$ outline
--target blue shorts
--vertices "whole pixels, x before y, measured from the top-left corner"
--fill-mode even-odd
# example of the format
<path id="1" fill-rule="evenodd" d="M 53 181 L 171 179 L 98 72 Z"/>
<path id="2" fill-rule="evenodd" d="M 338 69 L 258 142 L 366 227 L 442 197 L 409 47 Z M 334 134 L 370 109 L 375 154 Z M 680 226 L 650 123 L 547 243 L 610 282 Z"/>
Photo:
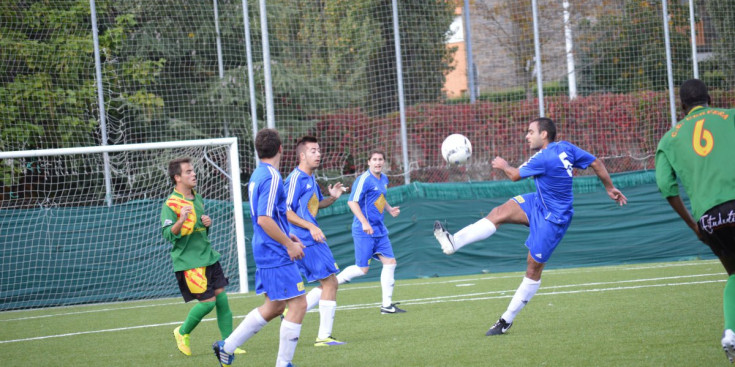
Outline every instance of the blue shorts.
<path id="1" fill-rule="evenodd" d="M 540 207 L 535 192 L 514 197 L 511 199 L 518 203 L 527 216 L 529 223 L 530 232 L 525 244 L 534 260 L 540 263 L 544 263 L 548 261 L 553 252 L 564 236 L 571 222 L 571 220 L 563 224 L 559 224 L 546 220 Z"/>
<path id="2" fill-rule="evenodd" d="M 368 267 L 370 262 L 371 258 L 379 259 L 377 255 L 379 254 L 387 258 L 395 258 L 393 252 L 391 243 L 387 235 L 375 237 L 367 235 L 357 235 L 353 233 L 353 236 L 355 248 L 355 264 L 359 267 Z"/>
<path id="3" fill-rule="evenodd" d="M 285 300 L 290 299 L 305 294 L 305 289 L 303 281 L 297 265 L 294 263 L 286 265 L 272 268 L 257 268 L 255 274 L 255 290 L 258 295 L 265 293 L 272 301 Z"/>
<path id="4" fill-rule="evenodd" d="M 300 271 L 306 278 L 308 282 L 312 282 L 324 279 L 333 274 L 336 274 L 339 270 L 338 266 L 329 247 L 326 243 L 317 243 L 313 245 L 310 245 L 303 249 L 304 253 L 304 257 L 301 259 L 296 261 Z"/>

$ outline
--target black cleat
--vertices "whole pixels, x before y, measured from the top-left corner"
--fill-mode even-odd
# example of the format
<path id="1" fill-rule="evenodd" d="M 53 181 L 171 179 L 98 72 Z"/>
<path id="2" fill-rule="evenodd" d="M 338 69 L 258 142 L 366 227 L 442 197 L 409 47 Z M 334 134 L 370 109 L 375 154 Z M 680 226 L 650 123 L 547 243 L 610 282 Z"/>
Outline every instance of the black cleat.
<path id="1" fill-rule="evenodd" d="M 395 306 L 400 303 L 394 303 L 389 306 L 390 307 L 385 307 L 381 306 L 381 314 L 388 314 L 405 313 L 406 311 Z"/>
<path id="2" fill-rule="evenodd" d="M 510 323 L 506 322 L 503 318 L 501 318 L 487 331 L 486 336 L 489 336 L 505 334 L 510 328 L 513 324 L 512 322 Z"/>

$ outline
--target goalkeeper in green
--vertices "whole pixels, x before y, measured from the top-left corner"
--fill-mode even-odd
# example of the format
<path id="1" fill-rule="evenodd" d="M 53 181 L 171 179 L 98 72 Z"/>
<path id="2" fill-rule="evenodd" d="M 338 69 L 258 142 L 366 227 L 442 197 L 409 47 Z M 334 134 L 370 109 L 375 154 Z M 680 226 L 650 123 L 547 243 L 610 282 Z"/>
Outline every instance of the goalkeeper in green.
<path id="1" fill-rule="evenodd" d="M 176 279 L 185 303 L 195 299 L 199 301 L 190 311 L 183 324 L 175 328 L 173 332 L 178 349 L 187 356 L 191 355 L 189 335 L 204 317 L 216 308 L 218 327 L 223 338 L 229 337 L 233 329 L 232 314 L 224 287 L 229 284 L 219 263 L 220 254 L 212 248 L 208 235 L 212 220 L 205 213 L 202 196 L 194 190 L 197 183 L 196 174 L 189 158 L 178 158 L 169 162 L 168 173 L 175 188 L 162 207 L 161 214 L 162 233 L 164 238 L 173 244 L 170 254 L 172 259 Z M 235 353 L 245 353 L 240 350 Z"/>
<path id="2" fill-rule="evenodd" d="M 676 212 L 703 242 L 709 246 L 714 254 L 718 256 L 729 277 L 724 290 L 724 330 L 721 341 L 722 346 L 731 363 L 735 360 L 735 172 L 732 162 L 735 139 L 735 109 L 720 109 L 710 107 L 711 99 L 705 84 L 696 78 L 683 82 L 680 91 L 681 104 L 686 116 L 660 139 L 655 158 L 656 179 L 659 190 Z M 679 195 L 678 178 L 691 201 L 691 215 Z"/>

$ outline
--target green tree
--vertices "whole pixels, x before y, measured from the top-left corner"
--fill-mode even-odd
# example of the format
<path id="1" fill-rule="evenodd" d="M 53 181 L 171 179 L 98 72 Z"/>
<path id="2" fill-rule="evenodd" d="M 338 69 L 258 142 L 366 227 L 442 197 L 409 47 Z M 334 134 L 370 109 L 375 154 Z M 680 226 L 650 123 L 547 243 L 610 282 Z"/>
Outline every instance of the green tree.
<path id="1" fill-rule="evenodd" d="M 577 66 L 579 78 L 579 90 L 583 93 L 603 92 L 622 93 L 644 90 L 664 90 L 668 88 L 668 83 L 662 11 L 661 2 L 656 0 L 625 0 L 621 6 L 611 6 L 595 18 L 589 18 L 579 24 L 575 34 L 580 35 L 576 42 L 580 61 Z M 692 65 L 689 38 L 688 9 L 680 2 L 668 1 L 671 52 L 675 84 L 679 84 L 691 76 Z"/>
<path id="2" fill-rule="evenodd" d="M 735 1 L 731 0 L 706 0 L 705 4 L 709 18 L 714 26 L 717 34 L 714 48 L 718 70 L 724 74 L 725 83 L 732 88 L 735 84 L 735 50 L 732 46 L 733 35 L 735 32 Z"/>

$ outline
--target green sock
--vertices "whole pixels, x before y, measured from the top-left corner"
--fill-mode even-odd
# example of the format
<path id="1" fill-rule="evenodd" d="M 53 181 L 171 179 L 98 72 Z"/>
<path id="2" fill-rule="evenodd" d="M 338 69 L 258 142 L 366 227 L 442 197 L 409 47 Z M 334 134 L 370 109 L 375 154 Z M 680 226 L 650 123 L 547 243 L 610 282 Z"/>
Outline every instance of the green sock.
<path id="1" fill-rule="evenodd" d="M 198 302 L 190 311 L 185 321 L 181 327 L 179 332 L 183 335 L 191 333 L 194 329 L 207 314 L 210 313 L 215 306 L 215 302 Z"/>
<path id="2" fill-rule="evenodd" d="M 723 302 L 724 314 L 725 325 L 725 329 L 729 329 L 735 331 L 735 274 L 729 277 L 724 290 Z"/>
<path id="3" fill-rule="evenodd" d="M 224 291 L 216 296 L 216 302 L 217 321 L 220 332 L 223 339 L 226 339 L 232 333 L 233 329 L 232 313 L 229 306 L 228 297 Z"/>

